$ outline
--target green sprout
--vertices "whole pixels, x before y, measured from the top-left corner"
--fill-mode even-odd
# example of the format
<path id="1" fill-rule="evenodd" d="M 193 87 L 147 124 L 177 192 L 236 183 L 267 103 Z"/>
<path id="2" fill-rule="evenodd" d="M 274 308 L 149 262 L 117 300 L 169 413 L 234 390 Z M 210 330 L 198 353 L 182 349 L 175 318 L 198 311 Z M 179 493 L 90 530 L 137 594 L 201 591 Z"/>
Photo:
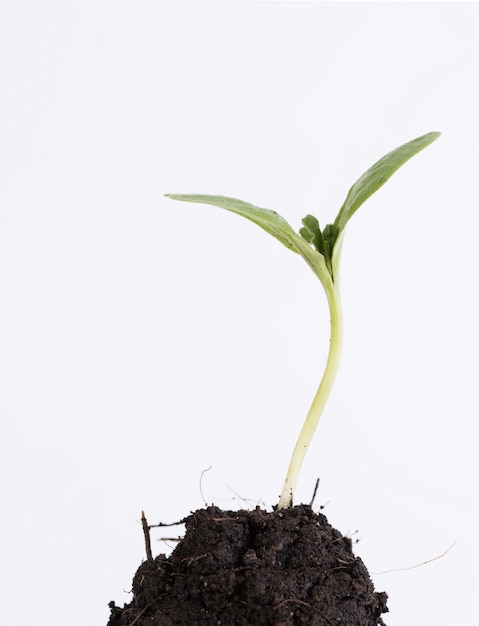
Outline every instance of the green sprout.
<path id="1" fill-rule="evenodd" d="M 293 497 L 303 461 L 333 385 L 339 365 L 342 342 L 342 317 L 339 286 L 339 270 L 342 244 L 345 227 L 352 216 L 362 204 L 386 182 L 403 164 L 438 138 L 441 133 L 431 132 L 415 139 L 399 147 L 386 155 L 378 161 L 359 178 L 350 189 L 336 219 L 322 230 L 316 217 L 308 215 L 301 220 L 303 225 L 298 234 L 283 217 L 274 211 L 258 207 L 238 199 L 221 196 L 186 194 L 166 194 L 171 199 L 217 206 L 242 216 L 255 223 L 291 250 L 301 256 L 319 279 L 325 291 L 330 313 L 330 340 L 329 351 L 323 376 L 295 445 L 277 508 L 282 509 L 293 506 Z"/>

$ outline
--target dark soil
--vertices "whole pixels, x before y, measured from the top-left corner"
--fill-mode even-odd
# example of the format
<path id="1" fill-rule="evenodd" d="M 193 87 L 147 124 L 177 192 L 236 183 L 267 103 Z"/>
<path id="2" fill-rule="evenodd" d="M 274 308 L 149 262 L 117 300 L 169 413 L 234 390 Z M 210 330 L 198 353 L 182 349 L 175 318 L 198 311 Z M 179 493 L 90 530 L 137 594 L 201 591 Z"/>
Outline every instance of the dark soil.
<path id="1" fill-rule="evenodd" d="M 330 526 L 325 516 L 312 510 L 310 506 L 302 505 L 285 510 L 270 512 L 259 510 L 223 511 L 215 507 L 197 511 L 185 519 L 186 534 L 168 559 L 163 554 L 143 562 L 133 578 L 133 600 L 122 609 L 110 602 L 111 614 L 108 626 L 297 626 L 377 626 L 384 623 L 380 616 L 388 610 L 386 606 L 387 594 L 375 592 L 367 570 L 360 558 L 353 556 L 351 540 Z"/>

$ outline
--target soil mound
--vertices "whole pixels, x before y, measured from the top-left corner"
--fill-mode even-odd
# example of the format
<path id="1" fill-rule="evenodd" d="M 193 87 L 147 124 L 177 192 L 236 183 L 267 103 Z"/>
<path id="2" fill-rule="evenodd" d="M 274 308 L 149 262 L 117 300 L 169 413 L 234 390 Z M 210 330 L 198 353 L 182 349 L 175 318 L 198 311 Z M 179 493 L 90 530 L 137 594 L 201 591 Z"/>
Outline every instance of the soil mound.
<path id="1" fill-rule="evenodd" d="M 223 511 L 215 507 L 196 511 L 185 519 L 186 533 L 169 558 L 161 555 L 142 563 L 133 580 L 133 600 L 122 608 L 110 603 L 111 613 L 108 626 L 326 626 L 376 626 L 384 624 L 380 616 L 387 611 L 387 594 L 375 592 L 367 570 L 360 558 L 354 556 L 351 540 L 332 528 L 323 514 L 314 512 L 309 506 L 301 505 L 285 510 L 266 512 L 258 508 L 252 511 Z"/>

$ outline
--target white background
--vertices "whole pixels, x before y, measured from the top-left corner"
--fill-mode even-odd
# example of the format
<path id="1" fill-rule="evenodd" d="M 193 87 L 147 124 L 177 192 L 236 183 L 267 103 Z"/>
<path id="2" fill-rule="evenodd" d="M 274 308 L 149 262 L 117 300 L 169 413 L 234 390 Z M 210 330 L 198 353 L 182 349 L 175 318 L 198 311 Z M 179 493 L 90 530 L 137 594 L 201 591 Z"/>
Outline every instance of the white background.
<path id="1" fill-rule="evenodd" d="M 302 472 L 296 501 L 309 502 L 316 477 L 322 478 L 317 500 L 333 525 L 361 540 L 355 547 L 371 572 L 410 567 L 436 557 L 457 541 L 448 555 L 420 568 L 373 576 L 377 589 L 390 593 L 388 626 L 453 626 L 471 623 L 471 601 L 477 593 L 478 526 L 477 461 L 478 250 L 479 96 L 479 5 L 475 3 L 283 3 L 1 2 L 0 7 L 0 259 L 1 568 L 2 623 L 12 626 L 107 626 L 108 601 L 129 602 L 131 579 L 144 554 L 139 512 L 144 508 L 150 522 L 175 521 L 207 502 L 226 508 L 276 503 L 293 445 L 320 378 L 328 344 L 328 315 L 320 285 L 304 263 L 254 225 L 220 209 L 173 202 L 162 195 L 173 191 L 231 195 L 280 212 L 295 228 L 308 211 L 317 214 L 322 225 L 333 220 L 351 184 L 381 155 L 418 135 L 438 129 L 444 135 L 402 168 L 351 220 L 344 245 L 342 283 L 345 324 L 344 351 L 338 380 Z M 168 548 L 154 534 L 154 554 Z"/>

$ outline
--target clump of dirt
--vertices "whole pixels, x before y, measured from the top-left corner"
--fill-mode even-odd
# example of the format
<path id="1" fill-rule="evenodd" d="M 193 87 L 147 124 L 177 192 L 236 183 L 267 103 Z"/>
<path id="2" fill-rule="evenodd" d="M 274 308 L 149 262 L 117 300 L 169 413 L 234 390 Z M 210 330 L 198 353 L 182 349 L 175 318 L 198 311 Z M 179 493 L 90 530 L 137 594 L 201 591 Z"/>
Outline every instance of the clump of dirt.
<path id="1" fill-rule="evenodd" d="M 186 533 L 169 558 L 161 555 L 143 562 L 134 577 L 132 602 L 121 608 L 110 602 L 111 613 L 108 626 L 299 626 L 376 626 L 384 624 L 380 616 L 387 611 L 387 594 L 375 592 L 367 570 L 360 558 L 354 556 L 351 540 L 332 528 L 323 514 L 314 512 L 310 506 L 301 505 L 285 510 L 266 512 L 258 508 L 252 511 L 223 511 L 215 507 L 196 511 L 185 519 Z"/>

